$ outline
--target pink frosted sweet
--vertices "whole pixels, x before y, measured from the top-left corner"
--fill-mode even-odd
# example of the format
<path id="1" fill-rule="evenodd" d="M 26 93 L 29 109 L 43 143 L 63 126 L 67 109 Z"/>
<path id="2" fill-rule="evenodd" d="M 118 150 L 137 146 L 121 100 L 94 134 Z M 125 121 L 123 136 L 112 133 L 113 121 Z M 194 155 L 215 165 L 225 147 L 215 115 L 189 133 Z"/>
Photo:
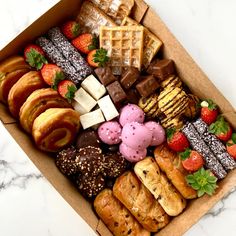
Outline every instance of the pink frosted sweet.
<path id="1" fill-rule="evenodd" d="M 98 134 L 101 141 L 107 144 L 112 145 L 117 144 L 121 142 L 121 135 L 122 129 L 120 125 L 117 121 L 106 121 L 108 122 L 104 122 L 98 129 Z"/>
<path id="2" fill-rule="evenodd" d="M 149 121 L 144 124 L 152 133 L 152 140 L 150 144 L 150 146 L 156 146 L 161 144 L 166 140 L 165 131 L 162 126 L 158 123 L 153 121 Z"/>
<path id="3" fill-rule="evenodd" d="M 147 154 L 147 149 L 140 150 L 136 150 L 131 148 L 125 144 L 123 143 L 121 143 L 119 147 L 120 154 L 121 153 L 128 161 L 133 162 L 137 162 L 145 158 Z"/>
<path id="4" fill-rule="evenodd" d="M 137 150 L 137 149 L 140 150 L 146 149 L 150 144 L 152 140 L 152 132 L 144 125 L 137 122 L 130 122 L 132 123 L 127 123 L 123 128 L 121 135 L 122 142 L 131 148 Z"/>
<path id="5" fill-rule="evenodd" d="M 134 104 L 129 104 L 125 106 L 121 109 L 121 111 L 119 121 L 122 126 L 123 126 L 128 123 L 134 122 L 143 123 L 144 121 L 145 115 L 141 108 Z"/>

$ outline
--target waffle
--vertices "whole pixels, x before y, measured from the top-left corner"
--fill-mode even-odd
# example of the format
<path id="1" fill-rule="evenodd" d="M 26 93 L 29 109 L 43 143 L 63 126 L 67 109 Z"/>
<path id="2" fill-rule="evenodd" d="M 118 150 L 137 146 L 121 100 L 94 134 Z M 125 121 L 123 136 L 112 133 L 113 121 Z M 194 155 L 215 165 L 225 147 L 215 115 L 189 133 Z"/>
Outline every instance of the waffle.
<path id="1" fill-rule="evenodd" d="M 142 63 L 145 68 L 147 68 L 151 62 L 153 58 L 159 50 L 162 45 L 162 42 L 152 33 L 146 28 L 144 26 L 144 40 L 143 59 L 143 63 Z M 127 26 L 140 25 L 136 21 L 128 17 L 125 17 L 122 22 L 121 25 L 123 26 Z"/>
<path id="2" fill-rule="evenodd" d="M 77 16 L 77 20 L 81 27 L 82 32 L 85 33 L 91 33 L 97 35 L 99 35 L 99 27 L 102 26 L 116 26 L 115 22 L 110 18 L 102 11 L 92 3 L 88 1 L 84 1 L 82 5 L 79 13 Z"/>
<path id="3" fill-rule="evenodd" d="M 109 16 L 119 25 L 120 25 L 123 19 L 130 14 L 131 10 L 134 5 L 134 0 L 89 0 L 92 2 L 104 12 Z"/>
<path id="4" fill-rule="evenodd" d="M 121 75 L 125 67 L 135 67 L 141 70 L 142 59 L 143 53 L 143 38 L 144 26 L 128 26 L 106 27 L 100 26 L 100 47 L 106 49 L 110 58 L 110 62 L 109 63 L 111 67 L 113 74 L 117 75 Z"/>

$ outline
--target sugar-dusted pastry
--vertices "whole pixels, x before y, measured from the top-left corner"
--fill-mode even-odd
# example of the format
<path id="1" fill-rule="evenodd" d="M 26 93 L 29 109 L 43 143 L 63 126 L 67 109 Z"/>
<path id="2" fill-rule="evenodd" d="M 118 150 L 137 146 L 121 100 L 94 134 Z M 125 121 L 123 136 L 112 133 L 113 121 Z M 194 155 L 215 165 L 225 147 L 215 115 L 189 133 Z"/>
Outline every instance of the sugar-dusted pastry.
<path id="1" fill-rule="evenodd" d="M 95 75 L 89 75 L 88 77 L 84 79 L 84 80 L 81 84 L 81 85 L 95 100 L 99 100 L 101 97 L 105 95 L 106 91 L 105 87 L 93 76 Z"/>
<path id="2" fill-rule="evenodd" d="M 90 0 L 98 7 L 109 16 L 119 25 L 120 25 L 123 19 L 130 14 L 131 10 L 134 5 L 134 0 Z"/>
<path id="3" fill-rule="evenodd" d="M 106 49 L 110 58 L 109 62 L 109 66 L 111 67 L 113 74 L 117 75 L 121 75 L 125 67 L 133 67 L 141 69 L 143 54 L 143 47 L 144 39 L 143 34 L 144 30 L 143 26 L 122 26 L 112 27 L 100 26 L 100 47 Z"/>
<path id="4" fill-rule="evenodd" d="M 90 128 L 91 127 L 95 125 L 97 125 L 105 121 L 103 114 L 101 110 L 102 109 L 97 109 L 94 111 L 92 111 L 88 113 L 84 114 L 80 116 L 80 121 L 83 128 L 84 129 Z"/>
<path id="5" fill-rule="evenodd" d="M 95 198 L 94 205 L 95 211 L 109 229 L 113 234 L 115 236 L 150 236 L 150 232 L 142 228 L 142 227 L 136 220 L 132 215 L 120 202 L 117 198 L 115 198 L 111 190 L 107 189 L 105 189 Z"/>
<path id="6" fill-rule="evenodd" d="M 169 220 L 169 216 L 165 212 L 158 202 L 144 185 L 140 181 L 133 172 L 129 171 L 117 178 L 115 183 L 113 187 L 113 193 L 116 198 L 125 206 L 145 229 L 151 232 L 156 232 L 163 227 L 168 224 Z"/>
<path id="7" fill-rule="evenodd" d="M 77 20 L 81 28 L 82 32 L 87 33 L 91 33 L 97 35 L 99 35 L 99 30 L 100 26 L 109 26 L 113 27 L 116 26 L 116 23 L 108 16 L 94 4 L 88 1 L 83 1 L 83 2 L 76 20 Z"/>
<path id="8" fill-rule="evenodd" d="M 21 105 L 19 116 L 21 125 L 26 132 L 31 133 L 32 128 L 34 120 L 42 113 L 48 109 L 51 108 L 71 108 L 71 106 L 67 101 L 67 100 L 61 97 L 58 93 L 58 92 L 50 88 L 44 88 L 36 90 L 26 99 L 26 100 L 22 106 Z"/>
<path id="9" fill-rule="evenodd" d="M 145 68 L 147 68 L 151 62 L 154 57 L 162 46 L 162 43 L 159 38 L 152 33 L 146 28 L 144 26 L 144 41 L 143 56 L 143 60 L 142 64 L 143 64 Z M 120 25 L 125 26 L 139 25 L 138 22 L 137 22 L 129 17 L 125 17 Z"/>
<path id="10" fill-rule="evenodd" d="M 153 158 L 149 157 L 148 157 L 143 160 L 137 163 L 136 164 L 134 168 L 135 173 L 144 185 L 145 185 L 158 201 L 168 215 L 172 216 L 176 216 L 181 213 L 184 209 L 186 205 L 186 201 L 175 188 L 161 172 L 156 162 Z"/>
<path id="11" fill-rule="evenodd" d="M 50 108 L 45 111 L 38 116 L 34 121 L 32 129 L 32 135 L 34 139 L 36 146 L 40 149 L 44 151 L 55 152 L 72 143 L 76 137 L 80 127 L 80 117 L 79 113 L 72 109 L 68 108 Z"/>
<path id="12" fill-rule="evenodd" d="M 11 88 L 25 73 L 29 72 L 30 68 L 28 64 L 25 62 L 23 57 L 19 56 L 13 56 L 8 58 L 0 63 L 0 101 L 7 103 L 7 100 L 9 92 Z"/>
<path id="13" fill-rule="evenodd" d="M 159 146 L 155 149 L 154 153 L 155 159 L 157 163 L 161 170 L 165 173 L 167 177 L 176 188 L 181 194 L 184 198 L 188 199 L 192 199 L 197 197 L 197 194 L 195 190 L 188 185 L 185 178 L 186 178 L 187 173 L 184 171 L 180 158 L 177 153 L 172 152 L 165 143 L 164 145 Z"/>
<path id="14" fill-rule="evenodd" d="M 47 86 L 46 85 L 43 80 L 40 73 L 36 71 L 30 71 L 20 78 L 12 87 L 9 92 L 8 99 L 8 103 L 9 109 L 11 113 L 14 117 L 18 117 L 19 115 L 20 109 L 21 107 L 24 103 L 29 95 L 33 92 L 38 89 L 44 88 Z"/>

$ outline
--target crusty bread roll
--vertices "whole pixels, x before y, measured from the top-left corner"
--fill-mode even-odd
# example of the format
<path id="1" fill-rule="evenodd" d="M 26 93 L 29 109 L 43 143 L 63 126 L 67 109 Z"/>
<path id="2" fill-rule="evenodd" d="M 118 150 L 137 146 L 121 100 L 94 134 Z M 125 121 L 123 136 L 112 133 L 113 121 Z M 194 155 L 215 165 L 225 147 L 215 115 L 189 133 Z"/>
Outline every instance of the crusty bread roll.
<path id="1" fill-rule="evenodd" d="M 167 177 L 176 188 L 182 195 L 184 198 L 188 199 L 192 199 L 197 197 L 197 194 L 195 190 L 188 185 L 185 178 L 187 174 L 184 170 L 182 166 L 182 163 L 179 156 L 175 153 L 170 150 L 166 144 L 164 144 L 157 147 L 154 152 L 155 159 L 157 163 L 161 170 L 165 173 Z"/>
<path id="2" fill-rule="evenodd" d="M 7 100 L 9 92 L 12 86 L 26 73 L 30 70 L 30 66 L 26 63 L 25 62 L 23 57 L 19 56 L 12 56 L 0 63 L 0 101 L 7 103 Z"/>
<path id="3" fill-rule="evenodd" d="M 45 111 L 38 116 L 34 121 L 32 129 L 32 134 L 37 147 L 42 150 L 52 152 L 56 152 L 68 145 L 72 143 L 75 138 L 76 137 L 80 127 L 80 117 L 79 113 L 72 109 L 68 108 L 50 108 Z"/>
<path id="4" fill-rule="evenodd" d="M 136 164 L 134 168 L 135 173 L 142 182 L 145 185 L 158 201 L 168 215 L 172 216 L 176 216 L 182 212 L 186 205 L 186 201 L 174 187 L 162 173 L 161 173 L 159 168 L 156 162 L 153 158 L 149 157 L 148 157 L 137 163 Z"/>
<path id="5" fill-rule="evenodd" d="M 40 73 L 36 71 L 31 71 L 21 77 L 13 86 L 10 90 L 8 97 L 8 101 L 9 109 L 13 116 L 17 118 L 19 115 L 20 109 L 23 104 L 26 100 L 29 95 L 34 91 L 38 89 L 46 87 L 46 85 L 41 77 Z"/>
<path id="6" fill-rule="evenodd" d="M 169 217 L 157 201 L 149 191 L 140 181 L 133 172 L 129 171 L 117 178 L 115 183 L 113 187 L 113 193 L 115 197 L 123 203 L 123 204 L 133 215 L 145 229 L 151 232 L 156 232 L 160 229 L 167 225 L 169 221 Z"/>
<path id="7" fill-rule="evenodd" d="M 98 194 L 94 202 L 94 208 L 98 215 L 114 235 L 115 236 L 150 236 L 150 232 L 142 228 L 142 227 L 135 219 L 131 214 L 113 195 L 112 191 L 108 189 L 104 190 Z"/>
<path id="8" fill-rule="evenodd" d="M 67 100 L 60 96 L 57 91 L 54 90 L 50 88 L 42 88 L 44 89 L 39 89 L 35 91 L 30 95 L 22 106 L 20 110 L 20 112 L 19 116 L 21 125 L 26 132 L 31 133 L 34 120 L 38 116 L 45 111 L 50 108 L 72 108 L 70 104 L 67 101 Z"/>

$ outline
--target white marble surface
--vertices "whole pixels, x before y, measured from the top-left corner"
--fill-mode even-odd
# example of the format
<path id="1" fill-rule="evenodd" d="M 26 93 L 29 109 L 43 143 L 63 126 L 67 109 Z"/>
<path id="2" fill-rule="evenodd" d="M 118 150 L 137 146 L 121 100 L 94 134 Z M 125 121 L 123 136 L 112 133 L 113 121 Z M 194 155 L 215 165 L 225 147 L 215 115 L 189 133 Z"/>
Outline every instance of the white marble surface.
<path id="1" fill-rule="evenodd" d="M 30 236 L 58 236 L 71 235 L 69 236 L 81 235 L 86 236 L 95 235 L 84 222 L 53 188 L 34 166 L 23 152 L 0 124 L 0 223 L 0 234 L 4 236 L 15 236 L 19 235 Z M 236 46 L 236 27 L 233 26 L 236 21 L 236 2 L 231 0 L 146 0 L 158 13 L 190 54 L 227 98 L 236 108 L 236 94 L 234 91 L 235 84 L 234 77 Z M 25 0 L 21 1 L 13 0 L 0 0 L 0 27 L 1 31 L 0 42 L 0 49 L 11 40 L 34 20 L 58 0 Z M 224 234 L 228 236 L 234 236 L 236 213 L 236 191 L 231 193 L 221 201 L 205 216 L 184 235 L 187 236 L 210 236 L 208 235 L 221 236 Z"/>

